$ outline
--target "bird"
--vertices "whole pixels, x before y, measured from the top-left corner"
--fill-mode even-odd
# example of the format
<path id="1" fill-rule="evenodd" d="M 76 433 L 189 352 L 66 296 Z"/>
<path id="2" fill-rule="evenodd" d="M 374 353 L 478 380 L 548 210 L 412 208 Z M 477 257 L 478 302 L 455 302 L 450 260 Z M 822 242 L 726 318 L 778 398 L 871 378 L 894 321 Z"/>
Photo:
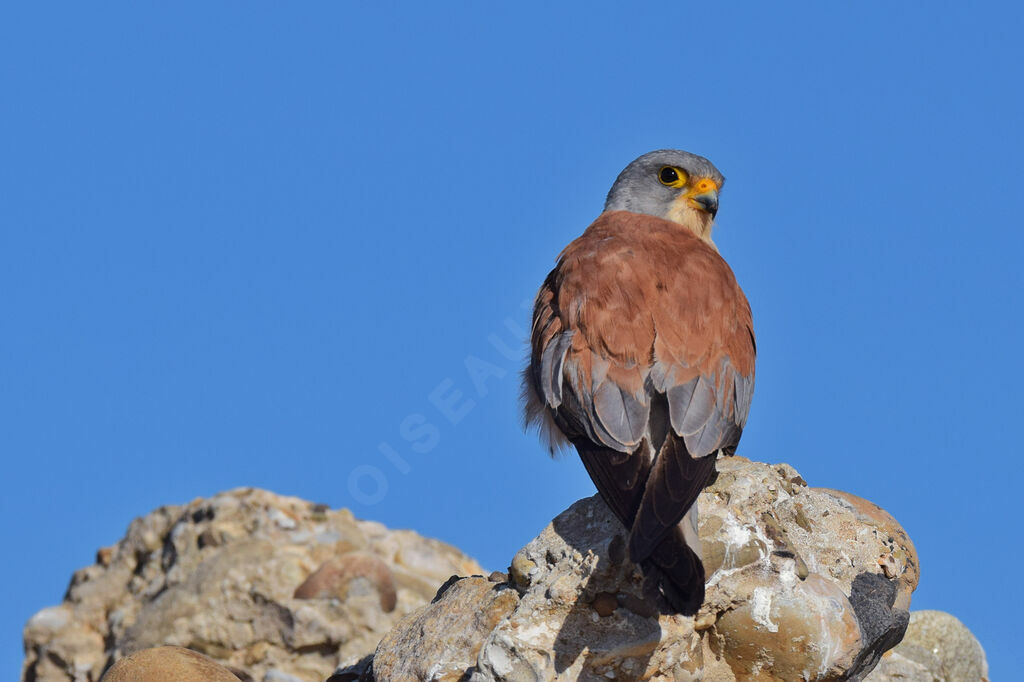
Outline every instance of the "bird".
<path id="1" fill-rule="evenodd" d="M 716 477 L 715 458 L 734 454 L 748 417 L 754 387 L 756 347 L 751 308 L 733 273 L 711 238 L 725 176 L 707 159 L 682 150 L 664 149 L 645 153 L 625 167 L 609 189 L 602 214 L 562 251 L 534 300 L 528 360 L 523 375 L 524 424 L 537 428 L 552 454 L 573 445 L 604 501 L 627 530 L 629 559 L 655 577 L 658 591 L 676 612 L 693 616 L 705 599 L 705 576 L 697 527 L 697 496 Z"/>

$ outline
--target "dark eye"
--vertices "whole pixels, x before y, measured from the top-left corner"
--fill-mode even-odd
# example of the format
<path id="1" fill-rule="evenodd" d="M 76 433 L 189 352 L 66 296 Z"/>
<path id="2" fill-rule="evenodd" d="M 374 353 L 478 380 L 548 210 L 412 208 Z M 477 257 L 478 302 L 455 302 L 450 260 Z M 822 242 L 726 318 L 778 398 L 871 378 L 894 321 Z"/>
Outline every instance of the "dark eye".
<path id="1" fill-rule="evenodd" d="M 660 169 L 658 177 L 661 183 L 667 186 L 679 188 L 685 185 L 687 177 L 685 172 L 678 168 L 670 166 L 665 166 Z"/>

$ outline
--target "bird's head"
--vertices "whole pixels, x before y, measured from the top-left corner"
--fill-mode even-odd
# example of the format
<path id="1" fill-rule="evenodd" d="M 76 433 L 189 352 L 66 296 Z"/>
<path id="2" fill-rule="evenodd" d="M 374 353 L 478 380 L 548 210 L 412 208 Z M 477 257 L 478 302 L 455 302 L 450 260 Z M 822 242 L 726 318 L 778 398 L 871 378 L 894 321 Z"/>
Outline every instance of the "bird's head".
<path id="1" fill-rule="evenodd" d="M 627 211 L 655 216 L 683 225 L 709 244 L 713 222 L 718 209 L 718 195 L 724 183 L 724 177 L 712 163 L 703 157 L 680 150 L 659 150 L 644 154 L 628 165 L 619 175 L 608 194 L 604 211 Z"/>

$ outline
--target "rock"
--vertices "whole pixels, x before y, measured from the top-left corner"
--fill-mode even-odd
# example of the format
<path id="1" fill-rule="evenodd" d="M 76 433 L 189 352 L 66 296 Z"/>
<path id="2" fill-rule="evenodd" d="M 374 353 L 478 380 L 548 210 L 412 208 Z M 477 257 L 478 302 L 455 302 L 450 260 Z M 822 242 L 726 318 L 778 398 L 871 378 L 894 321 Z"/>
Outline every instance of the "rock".
<path id="1" fill-rule="evenodd" d="M 429 605 L 407 616 L 380 642 L 372 662 L 375 679 L 530 680 L 620 679 L 639 680 L 791 680 L 862 679 L 902 636 L 909 618 L 906 610 L 918 578 L 916 551 L 900 526 L 880 508 L 847 493 L 810 487 L 789 465 L 772 466 L 734 457 L 718 461 L 719 477 L 700 497 L 700 532 L 708 575 L 706 601 L 695 618 L 672 614 L 651 580 L 627 559 L 625 530 L 598 496 L 576 502 L 512 558 L 507 585 L 474 578 L 457 581 Z"/>
<path id="2" fill-rule="evenodd" d="M 440 584 L 453 574 L 482 574 L 479 565 L 454 548 L 408 531 L 392 531 L 375 522 L 356 520 L 350 512 L 253 489 L 239 489 L 181 506 L 163 507 L 133 522 L 121 542 L 97 552 L 97 563 L 75 572 L 63 604 L 40 611 L 26 624 L 23 679 L 41 682 L 96 682 L 114 661 L 156 646 L 175 645 L 200 652 L 235 671 L 238 679 L 323 681 L 342 661 L 359 660 L 369 653 L 398 620 L 430 601 Z"/>
<path id="3" fill-rule="evenodd" d="M 67 673 L 86 679 L 98 679 L 105 666 L 104 643 L 102 635 L 87 623 L 76 621 L 74 609 L 65 603 L 59 606 L 44 609 L 33 616 L 26 626 L 24 636 L 25 642 L 33 641 L 46 656 L 38 660 L 37 679 L 71 679 L 58 676 Z M 29 679 L 26 674 L 23 679 Z"/>
<path id="4" fill-rule="evenodd" d="M 587 679 L 594 678 L 643 679 L 658 671 L 684 679 L 696 678 L 703 665 L 700 639 L 694 635 L 693 619 L 674 615 L 658 615 L 652 603 L 655 586 L 625 559 L 624 533 L 621 525 L 597 496 L 579 501 L 558 517 L 513 558 L 511 573 L 522 596 L 502 621 L 473 646 L 480 647 L 472 680 L 525 679 Z M 378 649 L 375 660 L 385 654 L 390 641 L 401 641 L 394 630 Z M 452 618 L 449 611 L 460 607 L 443 599 L 440 619 Z M 410 652 L 416 644 L 408 642 Z"/>
<path id="5" fill-rule="evenodd" d="M 976 680 L 987 679 L 988 675 L 987 661 L 983 648 L 967 627 L 952 615 L 940 611 L 928 610 L 913 613 L 904 641 L 910 646 L 916 645 L 938 657 L 942 665 L 941 674 L 948 680 Z"/>
<path id="6" fill-rule="evenodd" d="M 355 661 L 344 662 L 326 682 L 373 682 L 372 669 L 373 655 L 371 654 Z"/>
<path id="7" fill-rule="evenodd" d="M 358 588 L 360 580 L 366 581 L 370 587 L 378 593 L 381 609 L 386 613 L 394 610 L 397 598 L 392 574 L 390 569 L 384 561 L 372 554 L 365 552 L 351 552 L 327 560 L 295 590 L 294 598 L 301 599 L 345 598 L 349 590 Z"/>
<path id="8" fill-rule="evenodd" d="M 852 667 L 863 645 L 861 629 L 854 609 L 838 586 L 817 574 L 810 574 L 806 580 L 779 587 L 772 583 L 778 577 L 768 573 L 741 605 L 720 615 L 714 628 L 726 660 L 733 672 L 739 675 L 757 676 L 768 670 L 775 679 L 793 680 L 813 677 L 828 679 L 840 676 Z"/>
<path id="9" fill-rule="evenodd" d="M 920 575 L 916 557 L 916 550 L 905 532 L 892 516 L 873 503 L 845 492 L 821 488 L 817 490 L 847 502 L 856 516 L 858 522 L 868 526 L 876 539 L 882 539 L 886 551 L 879 555 L 878 562 L 884 576 L 897 579 L 897 593 L 894 608 L 908 610 L 911 593 L 917 585 Z"/>
<path id="10" fill-rule="evenodd" d="M 866 678 L 867 682 L 894 682 L 898 681 L 921 682 L 973 680 L 988 681 L 988 665 L 983 648 L 967 627 L 952 615 L 940 611 L 924 610 L 913 612 L 910 617 L 910 623 L 902 642 L 882 658 L 880 665 Z"/>
<path id="11" fill-rule="evenodd" d="M 384 637 L 374 658 L 373 670 L 376 680 L 393 680 L 428 679 L 437 682 L 456 682 L 462 678 L 466 670 L 474 665 L 482 641 L 512 610 L 519 601 L 518 592 L 507 584 L 495 584 L 482 577 L 471 577 L 454 581 L 440 592 L 435 602 L 412 614 L 402 621 L 403 627 L 397 627 Z M 417 654 L 414 658 L 405 656 L 411 648 L 416 648 Z"/>
<path id="12" fill-rule="evenodd" d="M 946 682 L 946 678 L 941 677 L 941 662 L 929 652 L 923 650 L 911 652 L 898 646 L 884 654 L 879 664 L 868 676 L 864 678 L 865 682 Z"/>
<path id="13" fill-rule="evenodd" d="M 166 646 L 142 650 L 121 659 L 102 676 L 102 682 L 238 682 L 239 678 L 226 668 L 208 657 L 188 649 L 172 646 Z"/>
<path id="14" fill-rule="evenodd" d="M 284 673 L 275 669 L 271 669 L 266 672 L 263 677 L 262 682 L 305 682 L 303 679 L 295 676 Z"/>
<path id="15" fill-rule="evenodd" d="M 125 680 L 241 680 L 249 682 L 321 682 L 338 682 L 622 679 L 627 680 L 866 680 L 870 682 L 988 680 L 982 646 L 958 620 L 942 612 L 907 612 L 919 574 L 914 546 L 894 518 L 870 502 L 840 491 L 810 487 L 789 465 L 767 465 L 735 457 L 718 461 L 719 477 L 700 497 L 700 531 L 707 571 L 707 599 L 695 618 L 672 614 L 651 579 L 627 559 L 625 531 L 597 496 L 573 504 L 512 558 L 508 572 L 485 574 L 476 563 L 448 545 L 300 500 L 244 488 L 178 507 L 164 507 L 132 523 L 124 540 L 97 552 L 96 563 L 75 573 L 63 604 L 41 610 L 26 623 L 23 680 L 88 682 Z"/>

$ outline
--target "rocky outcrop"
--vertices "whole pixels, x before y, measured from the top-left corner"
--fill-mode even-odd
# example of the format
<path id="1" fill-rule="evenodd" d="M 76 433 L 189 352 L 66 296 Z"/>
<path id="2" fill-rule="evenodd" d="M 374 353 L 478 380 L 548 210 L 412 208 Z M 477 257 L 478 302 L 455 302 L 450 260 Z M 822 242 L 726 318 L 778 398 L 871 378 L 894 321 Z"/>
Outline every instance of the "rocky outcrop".
<path id="1" fill-rule="evenodd" d="M 240 489 L 177 507 L 164 507 L 132 523 L 124 540 L 98 552 L 96 564 L 76 572 L 63 604 L 36 613 L 26 627 L 23 681 L 95 682 L 107 671 L 102 682 L 227 679 L 267 682 L 334 682 L 540 680 L 867 680 L 871 682 L 933 682 L 988 679 L 982 647 L 958 620 L 942 612 L 907 612 L 919 576 L 915 548 L 897 522 L 877 506 L 847 493 L 809 486 L 788 464 L 768 465 L 734 457 L 718 461 L 718 479 L 701 495 L 699 528 L 708 577 L 706 601 L 694 618 L 671 613 L 653 581 L 628 560 L 624 529 L 597 496 L 575 502 L 511 559 L 508 573 L 484 574 L 475 562 L 444 543 L 353 518 L 349 512 L 252 489 Z"/>
<path id="2" fill-rule="evenodd" d="M 391 531 L 377 523 L 356 520 L 349 512 L 259 490 L 240 489 L 180 506 L 164 507 L 132 522 L 123 541 L 99 551 L 96 563 L 75 573 L 63 604 L 39 611 L 26 625 L 23 679 L 39 682 L 95 682 L 114 661 L 151 647 L 175 645 L 200 652 L 232 670 L 238 679 L 320 682 L 340 664 L 355 661 L 369 654 L 397 621 L 430 601 L 441 584 L 453 574 L 466 575 L 483 572 L 476 562 L 449 546 L 408 531 Z M 200 665 L 204 662 L 178 650 L 134 656 L 123 665 Z"/>
<path id="3" fill-rule="evenodd" d="M 671 614 L 652 581 L 627 559 L 625 531 L 597 496 L 579 501 L 564 512 L 513 558 L 507 582 L 470 577 L 450 583 L 431 604 L 403 619 L 380 643 L 371 670 L 377 680 L 544 680 L 548 679 L 721 680 L 862 679 L 902 637 L 908 624 L 910 596 L 919 579 L 914 545 L 893 518 L 873 504 L 843 492 L 809 487 L 789 465 L 772 466 L 734 457 L 719 461 L 719 478 L 700 496 L 700 530 L 708 576 L 707 598 L 696 618 Z"/>

